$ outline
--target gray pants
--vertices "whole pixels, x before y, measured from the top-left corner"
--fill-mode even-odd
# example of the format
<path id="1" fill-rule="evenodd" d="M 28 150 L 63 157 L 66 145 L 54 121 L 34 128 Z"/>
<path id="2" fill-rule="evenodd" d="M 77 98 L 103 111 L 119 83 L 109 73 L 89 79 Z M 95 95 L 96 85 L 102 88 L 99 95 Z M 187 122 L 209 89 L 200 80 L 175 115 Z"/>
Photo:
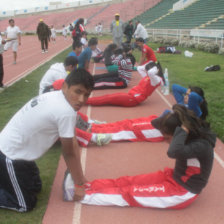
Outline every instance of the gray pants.
<path id="1" fill-rule="evenodd" d="M 123 36 L 121 37 L 113 37 L 113 43 L 115 43 L 118 47 L 119 49 L 122 45 Z"/>

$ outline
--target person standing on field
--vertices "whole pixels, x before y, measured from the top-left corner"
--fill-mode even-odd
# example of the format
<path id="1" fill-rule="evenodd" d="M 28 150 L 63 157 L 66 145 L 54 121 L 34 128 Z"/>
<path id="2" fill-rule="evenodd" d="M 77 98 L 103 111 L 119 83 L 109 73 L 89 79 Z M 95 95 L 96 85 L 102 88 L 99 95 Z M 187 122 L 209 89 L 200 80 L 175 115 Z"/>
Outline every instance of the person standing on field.
<path id="1" fill-rule="evenodd" d="M 120 16 L 117 12 L 115 15 L 115 19 L 111 24 L 110 29 L 112 33 L 113 39 L 113 43 L 114 43 L 119 47 L 117 48 L 122 47 L 122 42 L 123 38 L 124 28 L 125 24 L 120 20 Z"/>
<path id="2" fill-rule="evenodd" d="M 38 36 L 39 41 L 40 39 L 41 45 L 42 53 L 47 53 L 48 51 L 48 43 L 50 40 L 51 32 L 49 28 L 43 21 L 43 19 L 40 19 L 40 21 L 37 27 L 37 31 L 36 32 Z"/>
<path id="3" fill-rule="evenodd" d="M 17 56 L 18 45 L 21 45 L 21 32 L 19 27 L 17 26 L 15 26 L 15 21 L 12 19 L 9 20 L 9 25 L 6 30 L 5 32 L 6 36 L 7 43 L 5 44 L 4 49 L 6 51 L 10 48 L 12 48 L 14 59 L 13 65 L 14 64 L 16 64 Z"/>

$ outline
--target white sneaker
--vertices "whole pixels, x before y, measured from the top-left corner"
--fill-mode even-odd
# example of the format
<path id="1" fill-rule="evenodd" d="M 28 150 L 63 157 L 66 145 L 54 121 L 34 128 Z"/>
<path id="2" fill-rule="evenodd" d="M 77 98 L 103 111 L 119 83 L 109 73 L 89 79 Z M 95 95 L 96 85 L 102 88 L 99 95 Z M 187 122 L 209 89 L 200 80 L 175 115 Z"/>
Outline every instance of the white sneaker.
<path id="1" fill-rule="evenodd" d="M 44 49 L 43 51 L 42 49 L 42 53 L 45 53 Z"/>
<path id="2" fill-rule="evenodd" d="M 63 197 L 64 201 L 73 201 L 74 196 L 75 192 L 75 186 L 71 175 L 68 170 L 65 173 L 64 177 L 63 186 Z"/>
<path id="3" fill-rule="evenodd" d="M 112 137 L 112 135 L 110 134 L 97 134 L 97 145 L 100 146 L 107 144 L 111 141 Z"/>
<path id="4" fill-rule="evenodd" d="M 48 53 L 48 50 L 45 50 L 45 53 Z"/>

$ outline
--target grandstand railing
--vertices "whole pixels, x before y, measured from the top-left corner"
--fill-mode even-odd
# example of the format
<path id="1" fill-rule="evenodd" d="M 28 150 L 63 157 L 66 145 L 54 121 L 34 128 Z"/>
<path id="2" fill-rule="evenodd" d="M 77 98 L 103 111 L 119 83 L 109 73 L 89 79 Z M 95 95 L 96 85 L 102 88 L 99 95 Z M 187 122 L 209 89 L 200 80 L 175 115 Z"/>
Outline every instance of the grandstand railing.
<path id="1" fill-rule="evenodd" d="M 223 43 L 224 35 L 224 31 L 218 30 L 212 30 L 192 29 L 147 29 L 148 34 L 151 39 L 156 40 L 157 38 L 172 39 L 176 39 L 181 43 L 182 41 L 191 40 L 192 40 L 198 43 L 205 41 L 212 42 L 218 44 L 220 48 L 223 48 L 224 47 Z"/>

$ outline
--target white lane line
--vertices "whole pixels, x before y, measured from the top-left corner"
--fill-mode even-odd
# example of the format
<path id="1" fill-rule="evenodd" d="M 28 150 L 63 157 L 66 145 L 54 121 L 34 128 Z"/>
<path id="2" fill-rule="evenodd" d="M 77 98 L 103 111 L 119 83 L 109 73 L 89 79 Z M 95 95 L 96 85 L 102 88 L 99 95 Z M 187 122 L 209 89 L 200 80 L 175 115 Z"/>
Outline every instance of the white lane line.
<path id="1" fill-rule="evenodd" d="M 223 169 L 224 167 L 224 162 L 219 155 L 215 152 L 214 151 L 214 156 L 215 158 L 219 163 L 222 167 Z"/>
<path id="2" fill-rule="evenodd" d="M 157 94 L 159 95 L 170 108 L 172 108 L 172 104 L 162 95 L 158 89 L 156 89 Z"/>
<path id="3" fill-rule="evenodd" d="M 214 157 L 223 168 L 224 168 L 224 162 L 218 154 L 214 152 Z M 156 89 L 157 94 L 159 95 L 170 108 L 172 108 L 172 104 L 170 104 L 168 100 L 160 93 L 158 89 Z"/>
<path id="4" fill-rule="evenodd" d="M 82 204 L 78 202 L 75 202 L 74 205 L 73 215 L 72 224 L 80 224 L 81 218 L 81 214 Z M 84 175 L 85 175 L 86 163 L 87 152 L 87 148 L 82 148 L 81 151 L 81 162 Z M 88 106 L 87 109 L 87 116 L 90 117 L 91 113 L 91 106 Z M 93 71 L 93 76 L 95 73 L 95 64 L 94 62 Z M 91 92 L 90 96 L 91 98 L 92 94 Z"/>

